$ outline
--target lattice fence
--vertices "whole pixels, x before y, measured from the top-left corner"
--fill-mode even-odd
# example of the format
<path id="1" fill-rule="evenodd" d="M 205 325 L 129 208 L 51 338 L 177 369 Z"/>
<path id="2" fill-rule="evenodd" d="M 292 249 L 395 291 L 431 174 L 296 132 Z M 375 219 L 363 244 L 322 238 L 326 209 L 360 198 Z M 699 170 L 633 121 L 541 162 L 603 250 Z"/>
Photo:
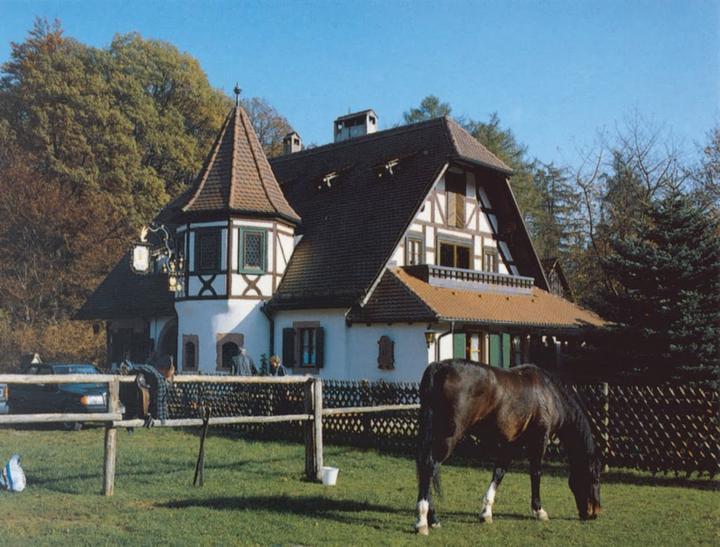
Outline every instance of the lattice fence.
<path id="1" fill-rule="evenodd" d="M 606 463 L 611 467 L 624 467 L 659 472 L 691 473 L 698 472 L 713 475 L 720 472 L 720 395 L 716 385 L 689 383 L 680 385 L 645 386 L 641 385 L 591 384 L 573 386 L 588 412 L 596 440 L 603 451 Z M 226 416 L 292 414 L 303 412 L 303 388 L 302 384 L 284 385 L 250 384 L 187 384 L 176 384 L 170 400 L 171 417 L 200 417 L 203 405 L 211 407 L 213 416 Z M 376 448 L 414 454 L 417 431 L 417 410 L 405 410 L 376 413 L 349 414 L 326 416 L 323 421 L 323 437 L 326 442 Z M 323 382 L 324 408 L 340 408 L 394 404 L 411 404 L 419 402 L 418 384 L 328 380 Z M 255 437 L 294 440 L 302 439 L 302 428 L 299 423 L 232 426 Z M 462 453 L 482 458 L 488 455 L 481 439 L 469 436 L 458 449 Z M 552 460 L 564 460 L 564 452 L 554 440 L 548 448 L 547 457 Z"/>

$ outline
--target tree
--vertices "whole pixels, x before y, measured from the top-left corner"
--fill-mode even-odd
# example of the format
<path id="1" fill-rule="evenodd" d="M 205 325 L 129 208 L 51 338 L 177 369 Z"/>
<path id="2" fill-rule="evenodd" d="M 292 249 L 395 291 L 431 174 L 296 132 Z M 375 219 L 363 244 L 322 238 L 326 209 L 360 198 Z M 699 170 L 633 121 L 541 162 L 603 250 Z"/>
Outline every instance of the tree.
<path id="1" fill-rule="evenodd" d="M 611 253 L 602 261 L 606 270 L 615 283 L 616 290 L 604 292 L 604 316 L 622 325 L 624 338 L 633 342 L 624 348 L 630 366 L 660 370 L 681 366 L 720 366 L 720 242 L 717 218 L 711 215 L 690 196 L 682 193 L 677 189 L 671 189 L 663 198 L 652 201 L 643 219 L 626 219 L 637 230 L 617 233 L 610 238 Z"/>
<path id="2" fill-rule="evenodd" d="M 64 36 L 59 24 L 38 20 L 25 43 L 12 44 L 11 60 L 4 65 L 0 86 L 0 118 L 6 120 L 17 144 L 37 158 L 42 173 L 58 180 L 69 194 L 81 196 L 100 194 L 135 228 L 145 223 L 174 195 L 184 189 L 197 170 L 227 111 L 228 99 L 210 86 L 196 60 L 167 43 L 143 39 L 137 34 L 117 36 L 108 49 L 91 48 Z"/>
<path id="3" fill-rule="evenodd" d="M 449 103 L 441 102 L 437 96 L 431 95 L 427 95 L 421 102 L 419 108 L 413 108 L 403 113 L 404 123 L 409 124 L 444 116 L 448 116 L 452 113 Z"/>
<path id="4" fill-rule="evenodd" d="M 278 156 L 282 153 L 283 145 L 282 141 L 285 136 L 293 130 L 286 118 L 280 114 L 277 110 L 264 99 L 256 97 L 247 99 L 243 99 L 241 102 L 251 121 L 254 130 L 266 155 L 270 157 Z"/>
<path id="5" fill-rule="evenodd" d="M 538 204 L 528 226 L 537 252 L 540 257 L 561 257 L 565 268 L 572 248 L 581 243 L 582 239 L 580 222 L 577 216 L 579 201 L 579 195 L 571 184 L 567 169 L 558 167 L 552 164 L 544 164 L 537 161 L 533 168 L 533 184 L 538 196 Z"/>
<path id="6" fill-rule="evenodd" d="M 699 167 L 695 169 L 693 174 L 694 190 L 702 201 L 707 204 L 713 206 L 716 211 L 720 205 L 720 127 L 715 127 L 708 135 L 708 141 L 702 148 L 702 158 Z"/>

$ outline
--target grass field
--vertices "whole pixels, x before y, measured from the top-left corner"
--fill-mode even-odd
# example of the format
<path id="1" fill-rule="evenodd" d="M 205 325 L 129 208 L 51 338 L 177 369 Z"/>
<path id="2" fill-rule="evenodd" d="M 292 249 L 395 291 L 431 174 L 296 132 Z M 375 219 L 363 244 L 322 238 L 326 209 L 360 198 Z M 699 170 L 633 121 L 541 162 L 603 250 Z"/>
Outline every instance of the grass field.
<path id="1" fill-rule="evenodd" d="M 20 453 L 28 481 L 27 490 L 18 494 L 0 493 L 0 544 L 230 544 L 234 543 L 372 545 L 389 544 L 616 545 L 673 545 L 720 544 L 720 493 L 717 482 L 652 477 L 637 473 L 608 473 L 603 480 L 603 515 L 595 522 L 579 522 L 563 469 L 551 468 L 543 478 L 543 504 L 552 519 L 544 524 L 529 517 L 529 476 L 520 468 L 508 474 L 496 500 L 493 525 L 480 524 L 477 517 L 480 500 L 489 480 L 489 470 L 458 464 L 443 466 L 444 497 L 438 505 L 443 527 L 426 538 L 414 535 L 415 476 L 413 464 L 409 459 L 342 447 L 326 446 L 325 463 L 341 468 L 337 487 L 329 487 L 302 481 L 304 453 L 300 445 L 247 441 L 209 434 L 204 488 L 191 487 L 198 437 L 186 432 L 164 430 L 138 431 L 132 436 L 119 432 L 118 470 L 114 498 L 100 496 L 102 477 L 102 429 L 92 429 L 79 432 L 0 430 L 0 456 L 5 462 L 13 452 Z"/>

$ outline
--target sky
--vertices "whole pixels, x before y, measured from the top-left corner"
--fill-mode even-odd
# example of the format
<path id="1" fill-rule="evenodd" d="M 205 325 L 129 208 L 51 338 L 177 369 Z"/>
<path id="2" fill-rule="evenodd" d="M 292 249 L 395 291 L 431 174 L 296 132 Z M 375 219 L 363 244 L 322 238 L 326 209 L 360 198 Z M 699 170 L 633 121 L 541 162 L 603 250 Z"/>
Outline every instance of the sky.
<path id="1" fill-rule="evenodd" d="M 402 122 L 402 113 L 431 93 L 452 104 L 453 114 L 484 121 L 494 112 L 528 149 L 529 155 L 546 162 L 577 164 L 580 152 L 590 150 L 602 130 L 611 135 L 636 115 L 672 135 L 673 142 L 690 155 L 720 121 L 720 0 L 647 1 L 424 1 L 242 1 L 20 1 L 0 0 L 0 64 L 10 57 L 10 41 L 23 41 L 37 16 L 60 20 L 67 36 L 97 47 L 106 47 L 117 33 L 138 32 L 145 37 L 166 40 L 198 59 L 212 85 L 230 95 L 237 80 L 245 97 L 262 96 L 284 115 L 306 143 L 323 144 L 332 140 L 332 120 L 351 111 L 374 108 L 384 129 Z"/>

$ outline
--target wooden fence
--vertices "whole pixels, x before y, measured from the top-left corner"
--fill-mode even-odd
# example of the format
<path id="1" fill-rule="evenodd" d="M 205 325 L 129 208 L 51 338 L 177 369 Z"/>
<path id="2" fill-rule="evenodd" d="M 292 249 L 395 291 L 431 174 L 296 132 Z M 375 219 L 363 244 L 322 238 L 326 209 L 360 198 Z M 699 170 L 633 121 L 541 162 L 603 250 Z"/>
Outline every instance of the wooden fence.
<path id="1" fill-rule="evenodd" d="M 305 440 L 305 474 L 312 480 L 320 480 L 323 461 L 323 441 L 414 453 L 418 425 L 419 389 L 418 384 L 327 380 L 303 376 L 261 377 L 178 375 L 170 391 L 169 418 L 158 427 L 202 426 L 205 412 L 210 412 L 209 425 L 232 427 L 262 438 Z M 606 465 L 659 472 L 708 473 L 711 477 L 720 471 L 720 394 L 715 384 L 688 383 L 680 385 L 645 386 L 641 385 L 587 384 L 573 386 L 586 408 Z M 93 382 L 108 384 L 108 412 L 95 414 L 33 414 L 0 416 L 0 424 L 40 423 L 78 421 L 103 423 L 105 428 L 104 494 L 113 494 L 118 427 L 142 427 L 143 420 L 123 420 L 120 414 L 119 383 L 135 381 L 133 377 L 110 375 L 93 376 Z M 18 384 L 87 383 L 87 375 L 0 375 L 0 383 Z M 489 457 L 480 439 L 468 436 L 457 450 L 479 458 Z M 562 448 L 554 441 L 548 448 L 548 459 L 564 460 Z"/>
<path id="2" fill-rule="evenodd" d="M 714 475 L 720 472 L 720 394 L 717 386 L 710 383 L 689 382 L 675 385 L 657 385 L 584 384 L 572 386 L 586 407 L 596 440 L 601 448 L 606 466 L 617 468 L 631 468 L 653 472 L 694 473 Z M 419 388 L 417 384 L 324 380 L 323 385 L 323 435 L 326 442 L 384 449 L 414 455 L 417 430 L 417 405 L 419 401 Z M 279 438 L 299 440 L 298 429 L 283 423 L 272 426 L 242 427 L 243 432 L 263 438 Z M 457 449 L 465 455 L 484 459 L 492 456 L 480 440 L 469 435 Z M 547 450 L 547 458 L 552 461 L 564 461 L 565 455 L 557 440 L 553 440 Z M 263 401 L 283 400 L 283 394 L 265 392 L 257 398 Z M 261 404 L 254 412 L 272 412 L 272 405 Z M 373 408 L 374 413 L 362 413 L 357 410 Z M 286 404 L 293 404 L 291 395 Z"/>
<path id="3" fill-rule="evenodd" d="M 294 433 L 301 432 L 305 440 L 305 474 L 308 479 L 318 481 L 322 478 L 323 456 L 323 417 L 331 418 L 347 412 L 357 414 L 417 409 L 418 405 L 386 405 L 357 408 L 323 408 L 323 382 L 318 378 L 307 376 L 258 377 L 200 375 L 176 375 L 169 392 L 170 418 L 154 422 L 154 427 L 172 427 L 211 426 L 249 426 L 267 427 L 278 424 L 289 424 Z M 119 395 L 121 383 L 135 383 L 135 376 L 94 375 L 91 382 L 108 385 L 106 413 L 45 413 L 0 415 L 0 425 L 75 422 L 101 423 L 105 426 L 104 444 L 103 491 L 106 496 L 113 495 L 117 449 L 117 428 L 143 427 L 146 421 L 139 419 L 123 419 Z M 0 382 L 11 385 L 26 384 L 61 384 L 88 383 L 88 376 L 80 374 L 56 375 L 32 375 L 0 374 Z"/>

